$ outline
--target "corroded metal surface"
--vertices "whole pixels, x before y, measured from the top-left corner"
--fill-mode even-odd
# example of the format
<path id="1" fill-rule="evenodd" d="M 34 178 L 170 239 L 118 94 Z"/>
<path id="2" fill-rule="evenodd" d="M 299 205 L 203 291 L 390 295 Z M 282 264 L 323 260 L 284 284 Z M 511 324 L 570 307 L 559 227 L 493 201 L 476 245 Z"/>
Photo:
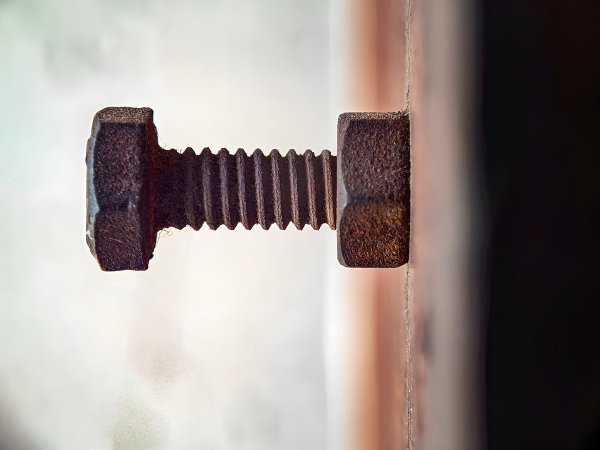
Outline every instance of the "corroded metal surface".
<path id="1" fill-rule="evenodd" d="M 407 263 L 409 250 L 410 194 L 409 182 L 410 174 L 410 135 L 409 118 L 406 112 L 390 113 L 347 113 L 340 115 L 338 125 L 338 259 L 341 264 L 350 267 L 397 267 Z"/>
<path id="2" fill-rule="evenodd" d="M 275 224 L 282 230 L 291 222 L 300 230 L 309 225 L 316 229 L 325 223 L 335 229 L 335 157 L 326 150 L 316 157 L 311 150 L 299 155 L 291 149 L 284 157 L 276 149 L 266 156 L 258 149 L 249 156 L 241 148 L 233 155 L 223 148 L 215 155 L 207 147 L 198 155 L 189 147 L 182 153 L 172 150 L 157 150 L 154 155 L 154 168 L 155 202 L 154 223 L 158 230 L 167 227 L 183 228 L 188 225 L 197 230 L 205 223 L 213 230 L 223 225 L 232 230 L 240 223 L 248 230 L 258 223 L 264 230 Z"/>
<path id="3" fill-rule="evenodd" d="M 205 222 L 213 230 L 223 225 L 232 230 L 239 222 L 248 230 L 258 223 L 266 230 L 273 224 L 284 230 L 291 221 L 300 230 L 307 224 L 317 229 L 326 222 L 333 230 L 336 225 L 336 157 L 326 150 L 316 157 L 310 150 L 298 156 L 293 150 L 283 156 L 276 150 L 265 156 L 259 149 L 249 156 L 241 149 L 233 155 L 223 149 L 216 155 L 205 149 L 197 156 L 190 147 L 183 153 L 159 148 L 151 108 L 105 108 L 95 115 L 87 150 L 88 183 L 87 192 L 88 209 L 87 243 L 103 270 L 146 270 L 154 249 L 157 232 L 166 227 L 182 228 L 188 225 L 198 230 Z"/>
<path id="4" fill-rule="evenodd" d="M 87 167 L 87 244 L 103 270 L 146 270 L 155 244 L 156 234 L 153 225 L 153 179 L 152 154 L 158 145 L 156 131 L 152 123 L 152 110 L 148 108 L 107 108 L 98 112 L 94 118 L 91 136 L 88 142 L 86 159 Z"/>
<path id="5" fill-rule="evenodd" d="M 291 149 L 284 157 L 276 150 L 265 156 L 259 149 L 249 156 L 240 148 L 234 155 L 223 149 L 214 155 L 207 147 L 198 155 L 189 147 L 183 153 L 159 147 L 151 108 L 104 108 L 95 115 L 87 150 L 88 182 L 87 243 L 103 270 L 145 270 L 152 255 L 158 231 L 167 227 L 199 229 L 205 222 L 212 230 L 222 225 L 233 230 L 239 222 L 248 230 L 258 223 L 266 230 L 273 224 L 284 230 L 291 221 L 300 230 L 307 224 L 318 230 L 325 222 L 333 230 L 338 222 L 338 260 L 349 267 L 397 267 L 407 262 L 409 236 L 409 122 L 407 113 L 347 113 L 340 116 L 338 130 L 340 162 L 326 150 L 316 156 L 311 150 L 299 155 Z"/>

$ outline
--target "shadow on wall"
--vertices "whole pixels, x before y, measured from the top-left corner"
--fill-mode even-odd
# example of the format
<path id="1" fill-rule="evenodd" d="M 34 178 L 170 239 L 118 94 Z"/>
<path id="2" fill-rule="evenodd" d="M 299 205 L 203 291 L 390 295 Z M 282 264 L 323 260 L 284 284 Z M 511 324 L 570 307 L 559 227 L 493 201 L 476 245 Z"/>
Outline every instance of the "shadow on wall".
<path id="1" fill-rule="evenodd" d="M 33 442 L 30 437 L 28 437 L 19 419 L 10 411 L 15 409 L 13 408 L 7 407 L 5 403 L 0 400 L 0 450 L 37 450 L 42 448 L 41 446 Z"/>

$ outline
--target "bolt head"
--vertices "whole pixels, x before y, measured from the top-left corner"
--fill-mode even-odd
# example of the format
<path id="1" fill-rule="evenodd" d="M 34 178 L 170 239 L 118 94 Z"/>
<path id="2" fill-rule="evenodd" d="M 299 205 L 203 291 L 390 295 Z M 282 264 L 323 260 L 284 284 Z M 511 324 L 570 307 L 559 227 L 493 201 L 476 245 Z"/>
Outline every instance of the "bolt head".
<path id="1" fill-rule="evenodd" d="M 347 113 L 340 115 L 338 123 L 338 184 L 337 217 L 338 259 L 341 264 L 348 267 L 398 267 L 408 262 L 410 213 L 410 126 L 407 112 L 389 113 Z"/>
<path id="2" fill-rule="evenodd" d="M 153 121 L 153 111 L 149 108 L 109 107 L 99 111 L 94 117 L 91 134 L 87 146 L 86 162 L 87 166 L 87 228 L 86 239 L 91 252 L 96 258 L 102 270 L 111 271 L 130 269 L 135 270 L 146 270 L 155 244 L 156 234 L 153 224 L 152 171 L 152 154 L 157 145 L 157 136 Z"/>

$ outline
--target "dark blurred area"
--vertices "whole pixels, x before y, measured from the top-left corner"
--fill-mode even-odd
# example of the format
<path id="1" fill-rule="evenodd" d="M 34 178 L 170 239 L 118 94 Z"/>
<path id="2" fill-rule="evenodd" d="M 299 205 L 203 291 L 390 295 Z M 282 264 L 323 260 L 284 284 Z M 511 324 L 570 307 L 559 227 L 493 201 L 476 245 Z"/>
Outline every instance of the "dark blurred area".
<path id="1" fill-rule="evenodd" d="M 600 164 L 600 26 L 598 2 L 572 1 L 499 0 L 480 2 L 481 24 L 480 68 L 482 76 L 481 114 L 484 145 L 484 184 L 489 216 L 489 238 L 486 249 L 488 310 L 485 361 L 485 393 L 488 449 L 600 449 L 600 290 L 597 259 L 600 254 L 600 184 L 597 177 Z"/>

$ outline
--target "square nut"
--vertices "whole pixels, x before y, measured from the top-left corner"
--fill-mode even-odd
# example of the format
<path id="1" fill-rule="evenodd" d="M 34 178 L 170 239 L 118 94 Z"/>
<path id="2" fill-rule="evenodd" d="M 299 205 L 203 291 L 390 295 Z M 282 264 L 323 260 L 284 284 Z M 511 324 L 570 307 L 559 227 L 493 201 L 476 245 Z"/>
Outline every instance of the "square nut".
<path id="1" fill-rule="evenodd" d="M 407 111 L 390 113 L 349 113 L 341 114 L 338 121 L 338 184 L 337 217 L 338 259 L 341 264 L 348 267 L 398 267 L 408 262 L 410 225 L 410 125 Z"/>

